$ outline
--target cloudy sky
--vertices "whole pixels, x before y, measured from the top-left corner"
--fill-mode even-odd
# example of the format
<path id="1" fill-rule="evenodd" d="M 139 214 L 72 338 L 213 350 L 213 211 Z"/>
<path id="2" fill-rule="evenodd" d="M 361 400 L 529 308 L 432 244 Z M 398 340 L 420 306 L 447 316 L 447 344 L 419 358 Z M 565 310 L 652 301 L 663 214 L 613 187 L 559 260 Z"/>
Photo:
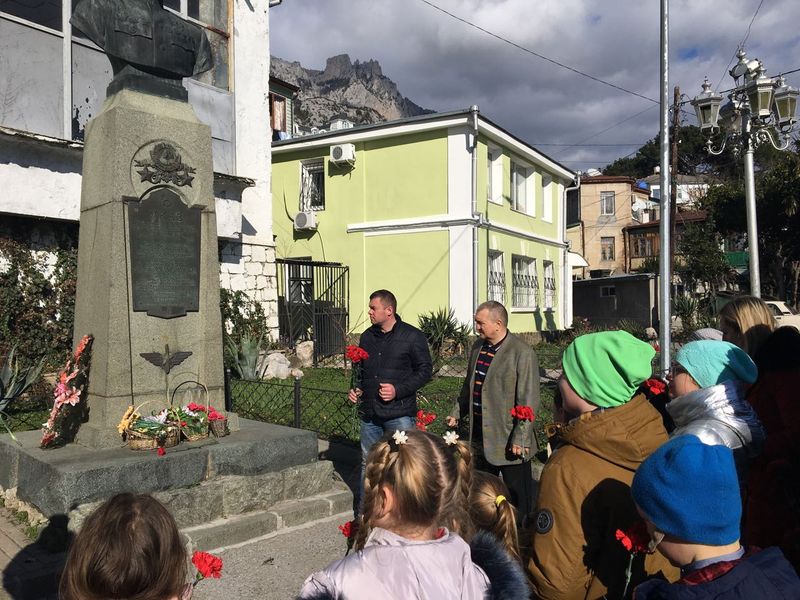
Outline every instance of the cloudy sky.
<path id="1" fill-rule="evenodd" d="M 484 115 L 574 170 L 600 166 L 635 151 L 642 143 L 658 134 L 659 108 L 653 100 L 659 99 L 660 9 L 658 0 L 297 0 L 286 0 L 270 12 L 272 54 L 321 70 L 327 57 L 346 52 L 354 60 L 378 59 L 385 75 L 396 82 L 401 93 L 425 108 L 442 112 L 477 104 Z M 744 40 L 749 57 L 760 58 L 771 75 L 800 68 L 800 3 L 796 0 L 673 0 L 670 5 L 670 100 L 675 84 L 686 97 L 695 96 L 705 75 L 717 90 L 726 90 L 734 82 L 726 72 L 740 43 Z M 618 90 L 556 65 L 449 16 L 435 6 L 528 50 L 635 93 Z M 684 123 L 695 123 L 693 107 L 685 105 L 683 115 Z M 789 84 L 800 88 L 800 72 L 786 76 Z"/>

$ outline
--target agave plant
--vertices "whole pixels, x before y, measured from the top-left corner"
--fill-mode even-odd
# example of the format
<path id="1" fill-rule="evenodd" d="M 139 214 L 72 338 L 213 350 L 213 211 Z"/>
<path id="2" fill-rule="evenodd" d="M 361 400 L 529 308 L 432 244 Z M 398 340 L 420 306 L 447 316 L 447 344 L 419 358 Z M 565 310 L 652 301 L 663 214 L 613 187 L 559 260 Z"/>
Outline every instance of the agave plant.
<path id="1" fill-rule="evenodd" d="M 226 340 L 226 349 L 230 362 L 240 379 L 247 380 L 259 380 L 263 376 L 263 372 L 259 372 L 258 363 L 262 347 L 262 335 L 257 340 L 248 334 L 244 334 L 241 338 L 239 346 L 230 336 Z"/>
<path id="2" fill-rule="evenodd" d="M 20 367 L 19 360 L 15 355 L 17 346 L 13 346 L 9 352 L 0 370 L 0 422 L 16 442 L 16 438 L 5 420 L 9 417 L 5 411 L 11 402 L 22 394 L 38 380 L 45 363 L 44 357 L 33 365 L 25 368 Z"/>

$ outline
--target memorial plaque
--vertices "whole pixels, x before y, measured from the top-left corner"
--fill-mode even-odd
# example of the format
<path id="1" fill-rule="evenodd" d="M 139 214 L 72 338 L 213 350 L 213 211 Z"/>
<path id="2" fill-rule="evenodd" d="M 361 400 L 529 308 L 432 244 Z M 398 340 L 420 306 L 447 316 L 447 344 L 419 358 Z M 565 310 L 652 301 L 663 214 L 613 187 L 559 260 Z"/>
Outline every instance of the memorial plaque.
<path id="1" fill-rule="evenodd" d="M 201 208 L 188 208 L 175 192 L 167 188 L 161 188 L 144 197 L 141 201 L 132 200 L 128 204 L 129 232 L 133 311 L 145 311 L 150 316 L 168 319 L 183 316 L 188 312 L 199 311 L 201 232 Z"/>

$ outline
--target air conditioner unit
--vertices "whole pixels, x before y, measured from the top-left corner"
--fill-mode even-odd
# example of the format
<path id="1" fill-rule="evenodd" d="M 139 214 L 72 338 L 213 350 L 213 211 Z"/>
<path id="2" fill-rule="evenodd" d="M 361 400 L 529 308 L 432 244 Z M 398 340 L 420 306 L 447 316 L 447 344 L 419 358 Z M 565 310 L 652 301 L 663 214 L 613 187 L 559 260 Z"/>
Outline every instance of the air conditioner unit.
<path id="1" fill-rule="evenodd" d="M 344 163 L 353 164 L 356 158 L 355 151 L 355 146 L 350 143 L 345 144 L 338 144 L 330 147 L 330 162 L 337 164 Z"/>
<path id="2" fill-rule="evenodd" d="M 312 231 L 317 229 L 317 225 L 316 214 L 312 211 L 304 211 L 296 214 L 294 221 L 294 230 L 310 230 Z"/>

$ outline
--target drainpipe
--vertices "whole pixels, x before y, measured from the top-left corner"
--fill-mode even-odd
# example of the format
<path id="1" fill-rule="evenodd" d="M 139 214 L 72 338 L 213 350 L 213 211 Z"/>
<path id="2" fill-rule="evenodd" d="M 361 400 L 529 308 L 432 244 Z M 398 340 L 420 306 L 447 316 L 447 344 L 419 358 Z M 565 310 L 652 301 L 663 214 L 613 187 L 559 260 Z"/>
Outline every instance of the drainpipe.
<path id="1" fill-rule="evenodd" d="M 471 215 L 473 220 L 472 231 L 472 270 L 473 314 L 476 312 L 479 301 L 479 275 L 478 271 L 479 263 L 479 229 L 481 220 L 481 216 L 478 212 L 477 191 L 477 161 L 478 139 L 478 121 L 479 107 L 473 104 L 470 108 L 470 115 L 472 130 L 471 159 Z"/>
<path id="2" fill-rule="evenodd" d="M 563 301 L 562 320 L 562 328 L 566 329 L 571 326 L 573 318 L 572 303 L 572 283 L 571 269 L 569 265 L 569 246 L 565 245 L 563 253 L 562 266 L 562 295 Z M 566 245 L 567 239 L 567 224 L 566 220 L 567 204 L 566 205 L 568 192 L 580 190 L 582 171 L 577 171 L 573 186 L 564 189 L 560 209 L 562 212 L 561 226 L 562 232 L 562 239 Z M 583 238 L 583 223 L 581 220 L 581 235 Z"/>

